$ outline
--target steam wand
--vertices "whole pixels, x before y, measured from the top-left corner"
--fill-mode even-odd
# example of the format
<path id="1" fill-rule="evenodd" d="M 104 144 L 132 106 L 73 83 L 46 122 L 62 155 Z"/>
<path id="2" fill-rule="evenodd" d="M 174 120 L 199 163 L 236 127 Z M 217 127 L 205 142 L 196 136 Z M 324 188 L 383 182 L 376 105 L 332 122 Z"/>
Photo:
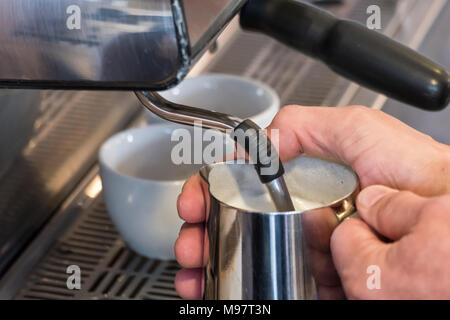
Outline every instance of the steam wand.
<path id="1" fill-rule="evenodd" d="M 241 129 L 248 133 L 248 129 L 254 129 L 255 135 L 251 134 L 247 136 L 248 141 L 244 146 L 248 153 L 249 147 L 254 142 L 258 147 L 258 159 L 251 159 L 256 161 L 255 167 L 262 183 L 266 185 L 277 211 L 284 212 L 295 211 L 287 186 L 283 177 L 284 173 L 284 168 L 281 162 L 278 154 L 272 146 L 270 139 L 266 135 L 262 136 L 259 134 L 262 129 L 250 120 L 243 120 L 236 117 L 221 113 L 174 103 L 167 100 L 157 93 L 149 91 L 136 91 L 137 97 L 144 106 L 153 113 L 162 118 L 169 121 L 181 124 L 194 126 L 196 122 L 201 122 L 205 128 L 217 130 L 225 133 L 229 130 L 235 131 Z M 272 175 L 262 175 L 262 169 L 273 161 L 278 161 L 278 169 L 276 173 Z M 265 147 L 268 152 L 266 159 L 260 159 L 260 148 Z M 241 139 L 236 140 L 242 143 Z"/>

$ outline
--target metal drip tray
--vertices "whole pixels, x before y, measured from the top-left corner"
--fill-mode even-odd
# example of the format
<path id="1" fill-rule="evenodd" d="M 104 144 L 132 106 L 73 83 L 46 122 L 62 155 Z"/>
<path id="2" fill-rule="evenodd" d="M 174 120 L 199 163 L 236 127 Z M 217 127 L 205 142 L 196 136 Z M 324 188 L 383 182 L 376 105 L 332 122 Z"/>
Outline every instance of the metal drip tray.
<path id="1" fill-rule="evenodd" d="M 178 299 L 173 283 L 175 274 L 180 269 L 176 262 L 149 259 L 140 256 L 126 247 L 112 223 L 107 213 L 102 197 L 100 196 L 81 215 L 65 234 L 56 243 L 32 271 L 22 289 L 14 298 L 19 299 Z M 70 275 L 66 273 L 67 267 L 73 265 L 79 266 L 81 271 L 81 290 L 70 290 L 67 286 L 67 280 Z"/>

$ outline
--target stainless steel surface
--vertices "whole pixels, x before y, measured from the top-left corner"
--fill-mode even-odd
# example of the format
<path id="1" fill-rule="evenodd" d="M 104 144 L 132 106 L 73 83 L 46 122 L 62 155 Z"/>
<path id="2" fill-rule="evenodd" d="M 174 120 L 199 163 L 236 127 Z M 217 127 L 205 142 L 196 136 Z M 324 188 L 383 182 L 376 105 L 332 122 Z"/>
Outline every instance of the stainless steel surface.
<path id="1" fill-rule="evenodd" d="M 39 114 L 40 92 L 27 90 L 0 90 L 0 177 L 8 170 L 9 166 L 13 163 L 15 158 L 19 156 L 22 150 L 27 144 L 34 133 L 34 121 Z"/>
<path id="2" fill-rule="evenodd" d="M 206 1 L 202 0 L 184 0 L 183 3 L 190 40 L 192 47 L 192 52 L 194 57 L 199 57 L 202 52 L 208 48 L 208 44 L 214 39 L 233 17 L 237 14 L 239 10 L 247 0 L 210 0 Z"/>
<path id="3" fill-rule="evenodd" d="M 266 184 L 266 187 L 275 206 L 278 211 L 283 212 L 295 211 L 295 209 L 291 199 L 284 177 L 280 177 Z"/>
<path id="4" fill-rule="evenodd" d="M 155 92 L 147 91 L 149 92 L 136 92 L 137 97 L 146 108 L 158 116 L 168 121 L 193 126 L 201 123 L 203 129 L 215 129 L 222 132 L 231 131 L 243 121 L 232 116 L 204 109 L 181 105 L 171 102 L 163 98 L 162 96 Z"/>
<path id="5" fill-rule="evenodd" d="M 28 86 L 44 88 L 70 88 L 143 89 L 160 90 L 177 83 L 186 75 L 190 68 L 191 60 L 195 60 L 236 13 L 245 1 L 241 0 L 223 0 L 205 1 L 187 0 L 183 2 L 179 0 L 133 0 L 125 1 L 103 0 L 1 0 L 0 8 L 0 86 Z M 184 14 L 183 3 L 188 15 Z M 203 18 L 199 19 L 199 11 Z M 188 33 L 187 21 L 190 25 Z"/>
<path id="6" fill-rule="evenodd" d="M 89 86 L 96 82 L 95 86 L 121 86 L 126 87 L 140 82 L 149 87 L 158 87 L 175 80 L 184 62 L 177 38 L 171 0 L 134 0 L 123 2 L 108 0 L 97 1 L 79 0 L 2 0 L 0 4 L 0 73 L 1 82 L 11 80 L 11 85 L 18 81 L 25 82 L 29 80 L 40 81 L 43 87 L 47 82 L 62 86 L 74 86 L 73 81 Z M 78 17 L 80 21 L 79 27 L 75 24 Z"/>
<path id="7" fill-rule="evenodd" d="M 319 199 L 334 199 L 321 208 L 305 211 L 271 212 L 250 211 L 236 207 L 225 200 L 230 192 L 223 187 L 223 183 L 231 183 L 226 178 L 246 176 L 243 180 L 249 179 L 248 170 L 252 170 L 250 165 L 228 164 L 215 164 L 201 169 L 201 177 L 209 184 L 210 200 L 210 208 L 205 228 L 204 253 L 206 262 L 204 299 L 209 300 L 292 300 L 316 299 L 316 291 L 313 276 L 317 270 L 310 269 L 318 266 L 314 263 L 314 251 L 319 251 L 323 254 L 330 254 L 329 245 L 321 246 L 319 244 L 328 244 L 333 230 L 342 220 L 355 212 L 354 201 L 359 190 L 357 175 L 348 171 L 350 178 L 346 177 L 336 184 L 332 196 L 323 194 L 327 188 L 320 185 L 329 183 L 328 179 L 318 180 L 309 175 L 302 176 L 303 181 L 298 183 L 314 197 L 309 199 L 313 201 Z M 301 170 L 307 170 L 311 163 L 299 161 L 295 166 Z M 251 194 L 259 194 L 260 190 L 253 190 Z M 238 183 L 243 189 L 249 188 Z M 223 174 L 224 169 L 231 173 Z M 253 178 L 257 179 L 256 173 Z"/>
<path id="8" fill-rule="evenodd" d="M 37 99 L 34 111 L 23 114 L 22 106 L 17 105 L 14 113 L 9 118 L 10 123 L 28 124 L 30 128 L 23 128 L 24 132 L 32 132 L 21 148 L 14 154 L 2 153 L 10 158 L 5 161 L 10 164 L 0 177 L 0 275 L 2 275 L 16 256 L 50 217 L 95 162 L 97 150 L 103 141 L 130 121 L 139 109 L 138 103 L 132 93 L 111 92 L 106 93 L 92 92 L 74 92 L 49 91 L 41 93 L 42 99 L 41 104 Z M 19 142 L 13 125 L 6 124 L 1 130 L 9 140 Z"/>

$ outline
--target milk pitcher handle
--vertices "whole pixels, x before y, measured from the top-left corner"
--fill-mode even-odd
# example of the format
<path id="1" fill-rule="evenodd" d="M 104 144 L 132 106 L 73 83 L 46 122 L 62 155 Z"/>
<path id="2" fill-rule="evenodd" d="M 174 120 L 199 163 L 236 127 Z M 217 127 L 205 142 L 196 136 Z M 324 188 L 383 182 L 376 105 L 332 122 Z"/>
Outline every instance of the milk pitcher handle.
<path id="1" fill-rule="evenodd" d="M 339 225 L 340 224 L 345 220 L 349 218 L 356 217 L 358 217 L 356 207 L 351 201 L 346 199 L 342 203 L 342 204 L 335 214 L 338 220 Z"/>

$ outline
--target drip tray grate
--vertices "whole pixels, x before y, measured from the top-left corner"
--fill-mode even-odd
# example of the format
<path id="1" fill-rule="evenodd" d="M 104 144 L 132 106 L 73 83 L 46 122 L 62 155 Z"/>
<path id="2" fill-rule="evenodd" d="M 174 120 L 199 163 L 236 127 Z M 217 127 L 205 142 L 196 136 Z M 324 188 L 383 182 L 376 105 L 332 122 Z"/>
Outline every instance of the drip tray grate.
<path id="1" fill-rule="evenodd" d="M 109 217 L 101 195 L 92 204 L 77 220 L 57 242 L 36 266 L 28 277 L 23 288 L 14 299 L 144 299 L 179 299 L 174 288 L 174 282 L 175 274 L 180 268 L 175 261 L 162 261 L 143 257 L 127 248 L 111 221 Z M 68 288 L 67 281 L 71 274 L 66 273 L 68 267 L 74 265 L 81 269 L 81 290 L 72 290 Z"/>

